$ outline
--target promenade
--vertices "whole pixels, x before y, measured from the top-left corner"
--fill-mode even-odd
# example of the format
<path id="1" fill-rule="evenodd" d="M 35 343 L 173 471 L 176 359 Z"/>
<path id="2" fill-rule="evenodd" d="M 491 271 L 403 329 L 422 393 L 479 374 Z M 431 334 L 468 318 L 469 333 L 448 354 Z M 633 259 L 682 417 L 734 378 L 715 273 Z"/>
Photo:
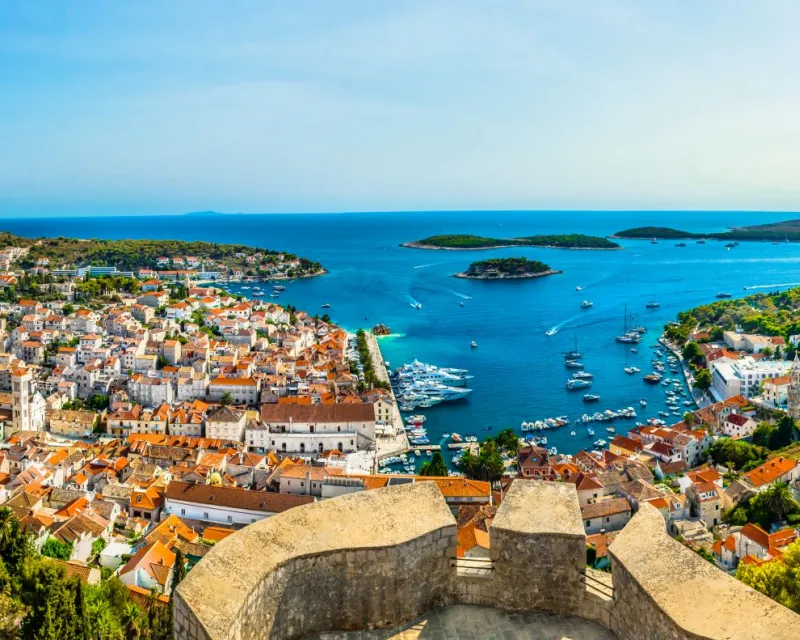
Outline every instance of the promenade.
<path id="1" fill-rule="evenodd" d="M 393 420 L 386 436 L 376 437 L 376 462 L 383 458 L 400 454 L 409 451 L 409 444 L 407 436 L 394 392 L 390 386 L 394 407 Z M 378 341 L 370 331 L 365 331 L 367 338 L 367 344 L 372 362 L 373 369 L 379 380 L 389 383 L 389 377 Z"/>

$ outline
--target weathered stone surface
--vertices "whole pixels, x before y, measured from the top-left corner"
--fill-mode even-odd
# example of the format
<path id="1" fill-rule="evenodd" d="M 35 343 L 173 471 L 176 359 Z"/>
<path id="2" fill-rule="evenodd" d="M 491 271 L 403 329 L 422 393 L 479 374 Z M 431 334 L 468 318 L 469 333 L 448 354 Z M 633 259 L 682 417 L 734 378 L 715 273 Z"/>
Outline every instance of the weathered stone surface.
<path id="1" fill-rule="evenodd" d="M 643 505 L 639 512 L 618 535 L 609 549 L 613 565 L 612 571 L 615 594 L 610 627 L 622 638 L 656 640 L 671 639 L 745 640 L 752 639 L 788 640 L 800 638 L 800 617 L 721 571 L 666 534 L 662 515 L 650 505 Z"/>

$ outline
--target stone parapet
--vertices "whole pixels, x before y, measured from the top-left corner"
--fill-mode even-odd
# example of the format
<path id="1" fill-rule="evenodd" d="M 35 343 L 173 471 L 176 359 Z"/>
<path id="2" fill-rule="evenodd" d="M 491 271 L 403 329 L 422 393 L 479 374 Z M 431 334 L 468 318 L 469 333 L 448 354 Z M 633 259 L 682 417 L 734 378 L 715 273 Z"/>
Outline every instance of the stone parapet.
<path id="1" fill-rule="evenodd" d="M 800 636 L 800 616 L 728 575 L 666 534 L 662 515 L 653 507 L 646 503 L 618 535 L 610 547 L 614 593 L 614 601 L 609 627 L 621 638 L 635 640 L 752 640 L 756 639 L 795 640 Z"/>

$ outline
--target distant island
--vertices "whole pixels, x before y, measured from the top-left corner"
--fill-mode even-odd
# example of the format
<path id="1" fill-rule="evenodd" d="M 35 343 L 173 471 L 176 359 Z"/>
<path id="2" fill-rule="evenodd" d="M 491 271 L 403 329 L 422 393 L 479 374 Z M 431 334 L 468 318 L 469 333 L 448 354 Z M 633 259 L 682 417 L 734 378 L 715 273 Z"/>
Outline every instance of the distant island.
<path id="1" fill-rule="evenodd" d="M 708 233 L 695 233 L 668 227 L 645 226 L 619 231 L 610 237 L 614 238 L 637 239 L 709 239 L 741 241 L 800 241 L 800 220 L 790 220 L 781 222 L 732 228 L 724 232 Z"/>
<path id="2" fill-rule="evenodd" d="M 457 234 L 431 236 L 421 240 L 401 244 L 401 247 L 421 249 L 456 250 L 471 250 L 497 248 L 522 247 L 556 248 L 565 249 L 622 249 L 620 245 L 606 238 L 579 234 L 547 235 L 537 235 L 517 238 L 497 239 L 473 235 Z"/>
<path id="3" fill-rule="evenodd" d="M 89 266 L 115 268 L 120 272 L 138 272 L 151 270 L 154 276 L 163 271 L 183 274 L 189 277 L 234 277 L 297 278 L 325 274 L 325 270 L 319 263 L 293 254 L 239 244 L 226 244 L 198 241 L 130 239 L 113 240 L 65 238 L 31 238 L 0 232 L 0 250 L 14 251 L 14 259 L 23 269 L 31 269 L 37 266 L 51 270 L 72 270 Z"/>
<path id="4" fill-rule="evenodd" d="M 541 262 L 527 259 L 523 257 L 515 258 L 499 258 L 473 262 L 466 271 L 454 275 L 459 278 L 488 280 L 511 279 L 524 279 L 541 277 L 561 273 L 561 271 L 555 270 L 546 264 Z"/>

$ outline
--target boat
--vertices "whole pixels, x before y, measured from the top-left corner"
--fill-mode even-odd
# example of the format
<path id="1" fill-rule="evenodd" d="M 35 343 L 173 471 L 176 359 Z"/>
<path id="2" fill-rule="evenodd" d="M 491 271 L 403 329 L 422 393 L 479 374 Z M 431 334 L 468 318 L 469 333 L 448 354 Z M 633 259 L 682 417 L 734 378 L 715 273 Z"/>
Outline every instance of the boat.
<path id="1" fill-rule="evenodd" d="M 465 305 L 463 301 L 461 303 L 460 301 L 460 306 L 462 307 L 466 306 Z"/>
<path id="2" fill-rule="evenodd" d="M 275 291 L 280 292 L 285 291 L 285 286 L 279 285 L 274 285 L 273 287 L 273 291 Z"/>
<path id="3" fill-rule="evenodd" d="M 657 384 L 661 381 L 661 377 L 659 374 L 655 373 L 651 373 L 644 376 L 644 381 L 651 384 Z"/>
<path id="4" fill-rule="evenodd" d="M 583 379 L 590 380 L 594 378 L 593 374 L 590 373 L 585 371 L 579 371 L 572 375 L 573 379 Z"/>
<path id="5" fill-rule="evenodd" d="M 577 335 L 575 338 L 574 350 L 563 353 L 565 360 L 574 361 L 582 358 L 582 353 L 578 349 Z"/>
<path id="6" fill-rule="evenodd" d="M 646 407 L 647 405 L 647 404 L 646 400 L 643 399 L 639 401 L 639 402 L 642 407 Z"/>
<path id="7" fill-rule="evenodd" d="M 595 394 L 587 394 L 589 393 L 583 395 L 583 401 L 588 403 L 592 402 L 596 402 L 600 400 L 600 396 Z"/>
<path id="8" fill-rule="evenodd" d="M 615 433 L 615 428 L 610 426 L 608 427 L 607 428 L 607 432 L 611 433 Z"/>
<path id="9" fill-rule="evenodd" d="M 624 311 L 623 333 L 615 338 L 618 343 L 633 344 L 641 343 L 641 334 L 635 331 L 629 330 L 628 323 L 627 304 Z"/>
<path id="10" fill-rule="evenodd" d="M 654 244 L 652 245 L 658 244 L 658 242 L 655 237 L 651 240 L 651 244 Z"/>
<path id="11" fill-rule="evenodd" d="M 587 309 L 593 306 L 593 302 L 586 300 L 585 300 L 580 304 L 581 309 Z"/>
<path id="12" fill-rule="evenodd" d="M 739 243 L 729 243 L 724 246 L 729 250 L 732 248 L 736 247 L 738 244 Z"/>
<path id="13" fill-rule="evenodd" d="M 422 309 L 422 304 L 418 302 L 414 302 L 416 303 L 410 303 L 410 306 L 413 308 L 418 309 Z"/>
<path id="14" fill-rule="evenodd" d="M 552 328 L 545 332 L 546 337 L 547 336 L 552 336 L 556 334 L 557 333 L 557 329 L 556 328 Z"/>
<path id="15" fill-rule="evenodd" d="M 552 456 L 558 455 L 557 454 L 558 452 L 556 447 L 552 447 L 548 450 L 548 454 Z"/>
<path id="16" fill-rule="evenodd" d="M 634 347 L 632 347 L 631 350 L 632 353 L 638 353 L 638 349 Z"/>
<path id="17" fill-rule="evenodd" d="M 678 243 L 674 246 L 679 247 L 685 247 L 687 246 L 686 243 L 680 242 L 682 243 Z"/>
<path id="18" fill-rule="evenodd" d="M 272 298 L 276 298 L 279 297 L 280 294 L 278 292 L 274 292 L 270 294 L 271 299 Z M 252 294 L 255 296 L 260 296 L 263 294 L 257 293 Z"/>
<path id="19" fill-rule="evenodd" d="M 463 440 L 459 433 L 453 433 L 451 436 L 452 441 L 455 443 L 461 443 Z"/>
<path id="20" fill-rule="evenodd" d="M 577 390 L 590 387 L 593 383 L 591 381 L 578 379 L 572 379 L 566 382 L 566 388 L 569 390 Z"/>
<path id="21" fill-rule="evenodd" d="M 470 345 L 472 349 L 473 348 L 477 348 L 478 345 L 476 341 L 472 341 Z"/>
<path id="22" fill-rule="evenodd" d="M 598 440 L 594 442 L 594 446 L 598 448 L 602 448 L 602 447 L 606 446 L 607 442 L 606 440 L 602 439 L 598 439 Z"/>
<path id="23" fill-rule="evenodd" d="M 648 302 L 647 302 L 645 306 L 649 309 L 653 309 L 660 308 L 660 303 L 656 301 L 652 300 Z"/>
<path id="24" fill-rule="evenodd" d="M 725 292 L 720 292 L 716 294 L 716 298 L 721 299 L 725 299 L 732 298 L 732 294 Z"/>
<path id="25" fill-rule="evenodd" d="M 578 369 L 582 369 L 584 366 L 584 364 L 576 360 L 566 360 L 565 363 L 565 367 L 570 368 Z"/>
<path id="26" fill-rule="evenodd" d="M 590 436 L 590 437 L 595 435 L 595 432 L 593 428 L 591 427 L 587 427 L 587 435 Z"/>
<path id="27" fill-rule="evenodd" d="M 585 287 L 579 285 L 577 286 L 576 286 L 575 290 L 578 291 L 578 292 L 583 290 L 584 288 Z"/>
<path id="28" fill-rule="evenodd" d="M 574 437 L 575 435 L 576 437 L 576 430 L 575 432 L 574 430 L 570 432 L 570 435 Z"/>
<path id="29" fill-rule="evenodd" d="M 331 304 L 329 303 L 325 303 L 321 305 L 321 308 L 331 308 Z"/>
<path id="30" fill-rule="evenodd" d="M 426 422 L 426 416 L 420 414 L 416 414 L 406 418 L 406 422 L 413 424 L 420 424 Z"/>

